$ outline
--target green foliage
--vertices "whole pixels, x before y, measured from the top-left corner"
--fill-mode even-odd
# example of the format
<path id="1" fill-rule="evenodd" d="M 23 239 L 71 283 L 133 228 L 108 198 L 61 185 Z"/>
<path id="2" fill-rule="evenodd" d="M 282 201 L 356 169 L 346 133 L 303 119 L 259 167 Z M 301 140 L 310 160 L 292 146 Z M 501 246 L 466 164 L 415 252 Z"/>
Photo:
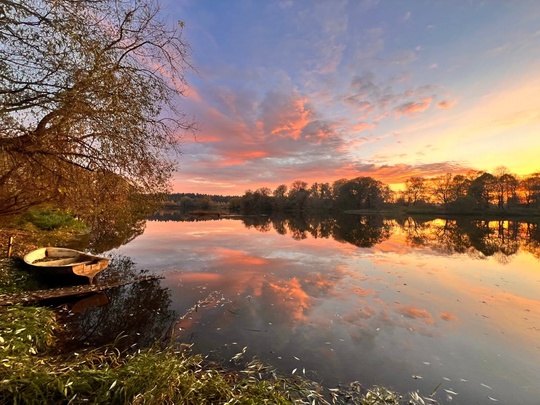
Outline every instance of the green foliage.
<path id="1" fill-rule="evenodd" d="M 78 220 L 71 214 L 69 212 L 57 209 L 42 208 L 40 209 L 32 209 L 28 211 L 28 213 L 23 216 L 23 221 L 30 223 L 37 227 L 38 229 L 47 231 L 56 230 L 62 228 L 66 228 L 70 230 L 82 232 L 86 230 L 86 227 L 84 223 Z"/>
<path id="2" fill-rule="evenodd" d="M 379 405 L 383 404 L 388 405 L 399 405 L 400 401 L 400 396 L 382 387 L 375 387 L 369 390 L 368 390 L 360 404 L 363 405 Z"/>
<path id="3" fill-rule="evenodd" d="M 4 363 L 0 371 L 1 384 L 0 389 L 0 403 L 11 403 L 39 404 L 44 403 L 92 403 L 123 404 L 127 403 L 146 404 L 224 404 L 257 404 L 261 403 L 292 404 L 286 390 L 282 389 L 274 382 L 242 379 L 237 381 L 226 372 L 218 368 L 205 364 L 201 356 L 188 354 L 168 348 L 164 350 L 153 348 L 130 355 L 108 348 L 75 355 L 60 362 L 45 358 L 35 362 L 21 352 L 20 359 L 15 363 Z"/>

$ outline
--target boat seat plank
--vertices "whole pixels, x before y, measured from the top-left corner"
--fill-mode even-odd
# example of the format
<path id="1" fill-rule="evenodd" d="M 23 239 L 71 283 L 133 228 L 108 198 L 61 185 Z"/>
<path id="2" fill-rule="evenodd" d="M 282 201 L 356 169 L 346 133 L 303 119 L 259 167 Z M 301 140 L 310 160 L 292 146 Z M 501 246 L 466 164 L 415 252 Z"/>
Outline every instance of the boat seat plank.
<path id="1" fill-rule="evenodd" d="M 92 260 L 82 262 L 78 262 L 77 259 L 79 258 L 67 258 L 65 259 L 53 260 L 33 263 L 33 265 L 43 267 L 47 267 L 62 266 L 69 265 L 74 263 L 79 264 L 88 264 L 92 262 Z"/>

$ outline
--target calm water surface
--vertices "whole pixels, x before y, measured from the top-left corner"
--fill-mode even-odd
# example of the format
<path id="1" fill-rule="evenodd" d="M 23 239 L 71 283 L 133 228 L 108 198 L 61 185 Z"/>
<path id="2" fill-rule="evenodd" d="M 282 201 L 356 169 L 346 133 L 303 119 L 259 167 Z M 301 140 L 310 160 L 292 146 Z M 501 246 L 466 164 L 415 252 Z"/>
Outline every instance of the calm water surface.
<path id="1" fill-rule="evenodd" d="M 540 404 L 540 248 L 538 224 L 498 222 L 477 222 L 464 228 L 455 221 L 435 220 L 422 223 L 349 216 L 339 222 L 329 219 L 308 227 L 295 225 L 292 221 L 253 220 L 253 227 L 238 218 L 193 222 L 149 221 L 143 234 L 111 253 L 128 255 L 137 265 L 164 276 L 159 287 L 168 290 L 170 299 L 157 302 L 156 306 L 168 305 L 167 309 L 153 309 L 166 314 L 174 327 L 174 336 L 181 341 L 194 343 L 194 350 L 216 359 L 229 359 L 247 345 L 246 360 L 255 356 L 286 374 L 303 374 L 329 387 L 357 380 L 364 386 L 383 385 L 402 392 L 417 390 L 427 396 L 441 383 L 435 396 L 441 403 L 476 404 Z M 198 302 L 202 302 L 197 311 L 188 311 Z"/>

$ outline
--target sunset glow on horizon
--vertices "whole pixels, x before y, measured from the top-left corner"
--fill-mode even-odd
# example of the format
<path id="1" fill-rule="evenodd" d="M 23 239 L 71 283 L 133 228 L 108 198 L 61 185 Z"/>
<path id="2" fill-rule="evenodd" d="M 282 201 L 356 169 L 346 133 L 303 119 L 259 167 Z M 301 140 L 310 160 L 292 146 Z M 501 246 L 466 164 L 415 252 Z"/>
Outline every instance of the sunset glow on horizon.
<path id="1" fill-rule="evenodd" d="M 295 179 L 310 183 L 369 176 L 396 188 L 412 175 L 427 177 L 449 173 L 456 174 L 479 170 L 491 172 L 503 165 L 513 174 L 524 175 L 540 171 L 540 25 L 540 7 L 533 1 L 390 2 L 381 0 L 335 1 L 281 0 L 264 2 L 253 0 L 237 1 L 184 0 L 165 4 L 162 10 L 167 19 L 185 21 L 184 35 L 192 49 L 191 59 L 197 73 L 188 75 L 190 90 L 179 106 L 197 121 L 200 129 L 194 137 L 188 134 L 183 135 L 178 171 L 173 178 L 173 191 L 228 195 L 236 195 L 262 187 L 274 189 L 281 184 L 290 185 Z"/>

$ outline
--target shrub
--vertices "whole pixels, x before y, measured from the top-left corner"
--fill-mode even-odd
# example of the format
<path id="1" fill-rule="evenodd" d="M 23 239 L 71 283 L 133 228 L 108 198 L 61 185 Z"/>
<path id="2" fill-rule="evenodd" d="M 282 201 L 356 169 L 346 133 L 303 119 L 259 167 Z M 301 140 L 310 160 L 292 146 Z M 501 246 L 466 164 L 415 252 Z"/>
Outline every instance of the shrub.
<path id="1" fill-rule="evenodd" d="M 23 218 L 23 220 L 34 225 L 41 230 L 51 231 L 52 230 L 56 230 L 62 228 L 68 228 L 75 231 L 82 231 L 86 230 L 86 226 L 69 212 L 56 209 L 32 209 Z"/>

